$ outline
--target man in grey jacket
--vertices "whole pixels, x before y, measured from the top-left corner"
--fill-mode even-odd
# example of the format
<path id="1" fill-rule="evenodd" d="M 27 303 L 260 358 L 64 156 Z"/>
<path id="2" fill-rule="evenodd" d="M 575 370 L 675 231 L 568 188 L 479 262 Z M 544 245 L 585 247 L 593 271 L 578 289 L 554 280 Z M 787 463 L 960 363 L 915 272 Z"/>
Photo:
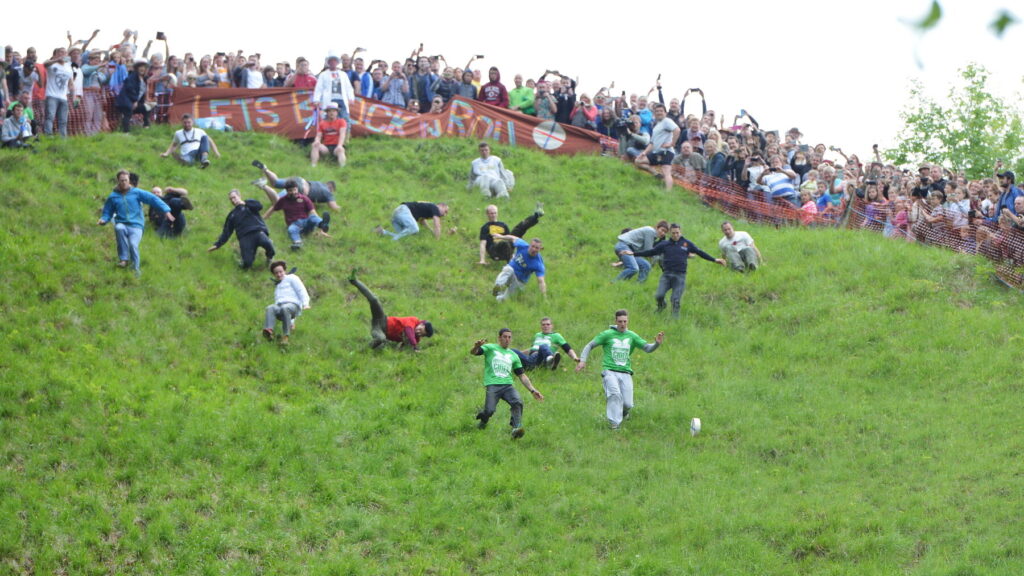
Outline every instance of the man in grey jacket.
<path id="1" fill-rule="evenodd" d="M 615 252 L 622 264 L 623 268 L 616 278 L 615 281 L 627 280 L 636 275 L 638 282 L 644 282 L 650 273 L 651 265 L 646 259 L 634 257 L 633 253 L 651 249 L 657 241 L 664 239 L 668 231 L 669 226 L 667 222 L 662 220 L 654 227 L 646 226 L 630 230 L 619 235 L 615 247 Z"/>

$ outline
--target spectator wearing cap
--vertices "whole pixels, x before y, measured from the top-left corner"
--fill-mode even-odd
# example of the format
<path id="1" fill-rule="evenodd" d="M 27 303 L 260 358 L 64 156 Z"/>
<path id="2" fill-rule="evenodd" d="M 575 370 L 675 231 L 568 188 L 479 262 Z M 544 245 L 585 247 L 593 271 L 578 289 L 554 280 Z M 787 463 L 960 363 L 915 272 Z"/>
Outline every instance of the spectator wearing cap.
<path id="1" fill-rule="evenodd" d="M 339 68 L 340 59 L 336 53 L 332 51 L 327 54 L 327 68 L 318 75 L 313 98 L 313 106 L 320 109 L 326 109 L 327 104 L 333 102 L 338 104 L 339 116 L 347 121 L 349 120 L 349 105 L 353 102 L 355 97 L 352 85 L 346 72 Z"/>
<path id="2" fill-rule="evenodd" d="M 332 155 L 337 159 L 339 166 L 344 167 L 347 161 L 345 151 L 345 141 L 347 133 L 347 122 L 343 119 L 338 117 L 338 105 L 332 102 L 327 105 L 325 112 L 326 116 L 318 122 L 316 136 L 311 146 L 310 158 L 312 167 L 316 167 L 321 154 L 326 153 Z"/>
<path id="3" fill-rule="evenodd" d="M 150 125 L 149 116 L 149 111 L 146 106 L 146 86 L 144 78 L 148 68 L 148 61 L 141 59 L 134 63 L 132 71 L 125 80 L 115 100 L 115 105 L 121 116 L 121 126 L 122 132 L 129 132 L 131 120 L 134 113 L 142 113 L 145 128 Z"/>
<path id="4" fill-rule="evenodd" d="M 83 97 L 85 112 L 85 122 L 84 131 L 86 135 L 94 135 L 102 130 L 103 118 L 102 87 L 108 80 L 105 70 L 105 64 L 102 60 L 103 55 L 102 51 L 93 50 L 87 54 L 86 63 L 81 69 L 82 73 Z"/>

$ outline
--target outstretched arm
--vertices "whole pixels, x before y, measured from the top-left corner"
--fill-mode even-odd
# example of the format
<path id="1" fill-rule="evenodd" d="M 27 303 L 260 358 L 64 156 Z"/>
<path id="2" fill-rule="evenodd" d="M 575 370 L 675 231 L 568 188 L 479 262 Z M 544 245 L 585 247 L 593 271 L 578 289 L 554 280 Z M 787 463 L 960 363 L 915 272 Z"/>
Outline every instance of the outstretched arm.
<path id="1" fill-rule="evenodd" d="M 662 343 L 664 339 L 664 332 L 660 332 L 656 335 L 654 343 L 648 343 L 643 346 L 643 350 L 648 353 L 655 351 Z"/>
<path id="2" fill-rule="evenodd" d="M 533 386 L 530 380 L 524 371 L 518 374 L 521 383 L 523 384 L 536 400 L 540 401 L 544 401 L 544 396 Z"/>
<path id="3" fill-rule="evenodd" d="M 577 364 L 576 371 L 578 372 L 585 369 L 587 359 L 592 349 L 597 345 L 596 340 L 591 340 L 585 347 L 581 353 Z"/>

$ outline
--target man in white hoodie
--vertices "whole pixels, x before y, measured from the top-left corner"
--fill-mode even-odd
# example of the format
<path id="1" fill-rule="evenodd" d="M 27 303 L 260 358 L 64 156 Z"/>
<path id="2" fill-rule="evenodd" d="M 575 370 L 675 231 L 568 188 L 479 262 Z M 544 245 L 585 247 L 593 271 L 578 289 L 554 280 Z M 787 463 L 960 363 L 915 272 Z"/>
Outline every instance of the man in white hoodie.
<path id="1" fill-rule="evenodd" d="M 274 336 L 274 328 L 277 320 L 281 320 L 283 333 L 280 340 L 281 344 L 287 344 L 295 320 L 302 310 L 310 309 L 310 296 L 298 275 L 286 273 L 287 267 L 285 261 L 276 261 L 271 264 L 271 271 L 277 283 L 274 296 L 274 303 L 266 307 L 265 323 L 262 333 L 267 340 L 272 340 Z"/>
<path id="2" fill-rule="evenodd" d="M 339 116 L 347 122 L 350 120 L 350 103 L 354 101 L 355 95 L 351 82 L 347 73 L 339 67 L 340 57 L 333 51 L 328 53 L 326 61 L 327 68 L 318 75 L 313 97 L 313 106 L 320 110 L 326 110 L 328 104 L 333 102 L 338 104 Z"/>

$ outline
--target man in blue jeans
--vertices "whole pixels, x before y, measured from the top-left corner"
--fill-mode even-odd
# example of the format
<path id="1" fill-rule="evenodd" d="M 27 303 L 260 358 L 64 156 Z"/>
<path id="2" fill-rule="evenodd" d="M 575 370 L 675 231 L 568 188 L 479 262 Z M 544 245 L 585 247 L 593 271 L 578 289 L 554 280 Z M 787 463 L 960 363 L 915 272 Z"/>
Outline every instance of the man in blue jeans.
<path id="1" fill-rule="evenodd" d="M 399 205 L 393 212 L 391 221 L 394 232 L 389 231 L 378 225 L 374 230 L 377 234 L 390 236 L 395 241 L 409 235 L 417 234 L 419 230 L 419 223 L 428 220 L 432 220 L 433 233 L 436 239 L 441 239 L 441 220 L 448 212 L 448 205 L 444 203 L 412 202 L 406 202 Z"/>
<path id="2" fill-rule="evenodd" d="M 306 196 L 300 193 L 298 182 L 294 179 L 289 179 L 285 184 L 286 194 L 278 199 L 263 215 L 263 219 L 267 220 L 275 211 L 284 211 L 288 234 L 292 242 L 291 250 L 300 250 L 303 244 L 302 235 L 315 231 L 318 235 L 329 237 L 330 213 L 326 213 L 323 219 L 317 214 L 313 202 Z"/>
<path id="3" fill-rule="evenodd" d="M 157 208 L 163 212 L 166 219 L 172 223 L 174 219 L 170 207 L 157 196 L 151 193 L 132 186 L 130 180 L 130 173 L 126 170 L 120 170 L 117 175 L 117 186 L 106 200 L 98 225 L 106 225 L 112 218 L 115 222 L 115 233 L 119 260 L 118 266 L 124 268 L 131 264 L 136 276 L 141 275 L 139 249 L 145 225 L 145 216 L 142 209 L 143 203 Z"/>
<path id="4" fill-rule="evenodd" d="M 652 248 L 656 242 L 664 238 L 668 230 L 668 222 L 661 221 L 654 227 L 646 226 L 630 230 L 619 235 L 614 250 L 624 267 L 615 280 L 627 280 L 637 275 L 638 282 L 644 282 L 649 274 L 652 265 L 644 259 L 635 257 L 633 253 Z"/>

